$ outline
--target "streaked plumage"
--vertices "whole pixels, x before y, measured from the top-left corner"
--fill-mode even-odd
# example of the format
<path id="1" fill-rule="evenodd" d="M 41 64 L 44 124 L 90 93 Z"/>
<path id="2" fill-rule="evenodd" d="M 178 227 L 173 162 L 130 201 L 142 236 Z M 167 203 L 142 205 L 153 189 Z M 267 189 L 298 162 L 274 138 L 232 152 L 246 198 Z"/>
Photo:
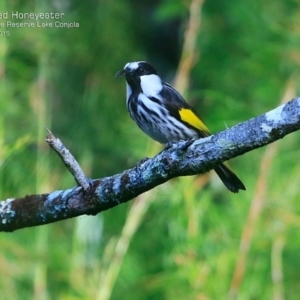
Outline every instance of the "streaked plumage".
<path id="1" fill-rule="evenodd" d="M 174 143 L 180 140 L 187 140 L 193 138 L 207 137 L 211 134 L 208 129 L 196 111 L 188 105 L 178 91 L 177 91 L 170 85 L 162 80 L 154 67 L 145 61 L 131 62 L 126 64 L 123 70 L 117 73 L 116 76 L 125 76 L 126 80 L 126 105 L 131 117 L 145 133 L 155 140 L 163 144 L 170 143 Z M 220 164 L 215 170 L 218 175 L 229 190 L 233 192 L 237 192 L 241 189 L 245 190 L 244 185 L 234 173 L 225 164 Z"/>

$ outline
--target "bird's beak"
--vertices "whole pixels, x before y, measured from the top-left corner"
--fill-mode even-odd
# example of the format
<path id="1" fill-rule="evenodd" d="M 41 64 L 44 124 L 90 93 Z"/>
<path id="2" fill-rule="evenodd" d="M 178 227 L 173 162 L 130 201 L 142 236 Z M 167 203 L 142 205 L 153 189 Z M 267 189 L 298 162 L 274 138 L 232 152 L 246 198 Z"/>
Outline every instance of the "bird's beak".
<path id="1" fill-rule="evenodd" d="M 124 69 L 116 73 L 115 77 L 122 77 L 126 75 L 126 71 Z"/>

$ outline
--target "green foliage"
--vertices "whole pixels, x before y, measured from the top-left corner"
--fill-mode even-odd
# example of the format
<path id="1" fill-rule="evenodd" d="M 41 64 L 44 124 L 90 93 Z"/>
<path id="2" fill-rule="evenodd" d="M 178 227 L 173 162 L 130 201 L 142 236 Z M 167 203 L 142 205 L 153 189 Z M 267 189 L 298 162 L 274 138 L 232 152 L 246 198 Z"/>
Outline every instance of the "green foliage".
<path id="1" fill-rule="evenodd" d="M 232 167 L 247 186 L 247 191 L 235 195 L 228 192 L 213 173 L 209 175 L 175 179 L 155 189 L 154 193 L 143 195 L 136 200 L 93 217 L 82 217 L 38 228 L 30 228 L 0 236 L 0 280 L 1 299 L 228 299 L 279 299 L 284 296 L 288 299 L 298 299 L 298 256 L 300 245 L 297 236 L 300 224 L 299 213 L 298 155 L 299 141 L 298 134 L 294 133 L 278 144 L 274 156 L 264 157 L 266 149 L 257 150 L 231 161 Z M 125 104 L 125 83 L 113 76 L 127 61 L 146 59 L 156 65 L 161 74 L 170 82 L 174 77 L 183 44 L 185 26 L 188 22 L 189 2 L 164 0 L 159 3 L 131 1 L 41 1 L 1 1 L 0 12 L 65 12 L 62 22 L 79 22 L 80 28 L 10 28 L 11 36 L 0 36 L 0 199 L 73 187 L 75 183 L 60 161 L 45 143 L 45 126 L 49 127 L 64 143 L 79 161 L 87 175 L 94 178 L 112 175 L 132 166 L 143 157 L 153 155 L 161 149 L 146 137 L 129 118 Z M 299 33 L 300 7 L 296 1 L 257 1 L 247 2 L 233 0 L 229 2 L 206 1 L 201 10 L 202 23 L 197 39 L 198 60 L 191 73 L 188 101 L 197 109 L 213 133 L 271 109 L 279 104 L 286 90 L 292 95 L 298 92 L 300 37 Z M 234 275 L 236 268 L 240 267 L 239 250 L 244 228 L 251 228 L 253 233 L 248 239 L 249 252 L 244 261 L 245 272 L 236 279 Z M 262 191 L 262 211 L 256 210 L 252 224 L 248 217 L 250 208 Z M 29 20 L 14 20 L 21 23 Z"/>

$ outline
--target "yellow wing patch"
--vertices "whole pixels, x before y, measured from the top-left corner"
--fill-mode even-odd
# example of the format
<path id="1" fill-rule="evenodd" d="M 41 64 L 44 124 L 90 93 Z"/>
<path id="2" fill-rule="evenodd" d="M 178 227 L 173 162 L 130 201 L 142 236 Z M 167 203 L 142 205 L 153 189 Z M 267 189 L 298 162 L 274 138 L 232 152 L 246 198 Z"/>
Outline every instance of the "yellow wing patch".
<path id="1" fill-rule="evenodd" d="M 207 135 L 210 135 L 210 133 L 207 127 L 204 123 L 192 110 L 183 108 L 179 110 L 179 114 L 181 118 L 181 120 L 185 122 L 199 130 L 203 132 Z"/>

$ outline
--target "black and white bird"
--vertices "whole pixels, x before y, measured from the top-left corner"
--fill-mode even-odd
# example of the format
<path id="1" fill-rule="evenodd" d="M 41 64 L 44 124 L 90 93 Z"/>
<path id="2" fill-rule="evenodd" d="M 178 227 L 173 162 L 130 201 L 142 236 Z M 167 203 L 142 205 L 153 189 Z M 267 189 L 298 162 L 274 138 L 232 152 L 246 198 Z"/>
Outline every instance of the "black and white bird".
<path id="1" fill-rule="evenodd" d="M 164 144 L 177 142 L 181 140 L 186 140 L 194 138 L 201 138 L 209 136 L 210 132 L 198 114 L 171 85 L 162 80 L 155 68 L 150 64 L 145 61 L 128 62 L 124 68 L 116 74 L 116 77 L 125 76 L 126 80 L 126 105 L 131 117 L 140 128 L 144 132 L 153 139 L 158 142 Z M 216 172 L 226 187 L 232 192 L 237 193 L 240 189 L 245 191 L 245 186 L 237 176 L 230 170 L 228 166 L 223 163 L 214 168 Z"/>

